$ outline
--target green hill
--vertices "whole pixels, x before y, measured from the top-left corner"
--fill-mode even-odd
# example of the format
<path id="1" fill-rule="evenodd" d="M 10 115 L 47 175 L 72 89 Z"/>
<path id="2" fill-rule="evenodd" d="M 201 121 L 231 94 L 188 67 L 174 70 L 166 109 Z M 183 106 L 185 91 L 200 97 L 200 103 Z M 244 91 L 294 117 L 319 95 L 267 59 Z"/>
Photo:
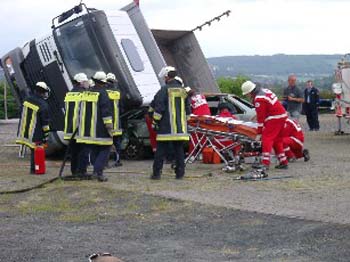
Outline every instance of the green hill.
<path id="1" fill-rule="evenodd" d="M 278 55 L 266 56 L 229 56 L 208 58 L 208 62 L 216 77 L 229 76 L 233 77 L 239 75 L 246 75 L 251 77 L 258 76 L 278 78 L 284 78 L 289 74 L 293 73 L 299 76 L 313 79 L 322 77 L 332 75 L 336 66 L 338 61 L 341 59 L 342 55 L 292 55 L 276 54 Z"/>

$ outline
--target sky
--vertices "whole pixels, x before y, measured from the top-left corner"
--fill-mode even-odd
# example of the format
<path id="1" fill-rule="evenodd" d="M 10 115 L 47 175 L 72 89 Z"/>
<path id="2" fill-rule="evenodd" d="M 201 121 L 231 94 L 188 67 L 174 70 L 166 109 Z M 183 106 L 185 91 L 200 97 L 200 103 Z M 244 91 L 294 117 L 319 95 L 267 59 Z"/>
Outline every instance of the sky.
<path id="1" fill-rule="evenodd" d="M 350 52 L 350 36 L 349 31 L 350 1 L 346 0 L 210 0 L 174 0 L 170 1 L 158 0 L 140 0 L 140 6 L 144 16 L 150 28 L 159 29 L 168 29 L 189 30 L 228 10 L 231 10 L 231 16 L 222 18 L 219 22 L 213 22 L 210 27 L 206 26 L 202 31 L 197 31 L 196 36 L 206 57 L 214 57 L 234 55 L 259 55 L 288 54 L 344 54 Z M 51 19 L 77 4 L 80 0 L 1 0 L 0 33 L 0 57 L 13 48 L 22 46 L 25 42 L 50 33 Z M 119 9 L 133 0 L 84 0 L 87 6 L 103 10 L 114 9 Z"/>

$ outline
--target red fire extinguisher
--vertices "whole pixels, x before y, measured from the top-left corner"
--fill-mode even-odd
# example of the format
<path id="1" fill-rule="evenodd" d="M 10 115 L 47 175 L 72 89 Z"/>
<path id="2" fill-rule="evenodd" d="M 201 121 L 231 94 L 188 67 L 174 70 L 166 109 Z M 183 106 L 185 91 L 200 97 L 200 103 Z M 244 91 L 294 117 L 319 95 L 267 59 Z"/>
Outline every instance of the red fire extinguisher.
<path id="1" fill-rule="evenodd" d="M 34 150 L 34 156 L 35 170 L 35 174 L 40 175 L 45 174 L 46 170 L 45 161 L 45 151 L 44 146 L 40 145 L 37 145 Z"/>

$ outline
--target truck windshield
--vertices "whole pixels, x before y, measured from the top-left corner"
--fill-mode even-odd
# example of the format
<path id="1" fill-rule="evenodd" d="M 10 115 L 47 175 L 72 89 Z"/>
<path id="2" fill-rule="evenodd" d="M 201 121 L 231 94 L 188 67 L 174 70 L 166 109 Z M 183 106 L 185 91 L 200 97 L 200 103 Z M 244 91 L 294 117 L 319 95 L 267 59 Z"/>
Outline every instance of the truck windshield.
<path id="1" fill-rule="evenodd" d="M 78 73 L 83 72 L 87 74 L 88 76 L 92 76 L 96 71 L 101 71 L 103 68 L 95 49 L 92 41 L 84 25 L 83 19 L 77 19 L 66 24 L 56 29 L 55 32 L 56 38 L 61 49 L 61 55 L 65 65 L 70 75 L 73 76 Z"/>

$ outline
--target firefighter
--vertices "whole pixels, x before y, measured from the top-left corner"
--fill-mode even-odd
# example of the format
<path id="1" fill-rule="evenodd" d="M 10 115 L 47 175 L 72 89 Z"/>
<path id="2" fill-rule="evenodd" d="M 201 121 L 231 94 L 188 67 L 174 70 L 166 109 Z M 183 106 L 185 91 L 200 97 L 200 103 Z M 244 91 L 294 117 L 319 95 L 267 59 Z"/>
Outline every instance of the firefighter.
<path id="1" fill-rule="evenodd" d="M 250 81 L 246 81 L 241 86 L 243 95 L 250 97 L 253 101 L 257 115 L 258 129 L 256 140 L 262 142 L 262 167 L 256 170 L 256 177 L 266 177 L 270 162 L 270 156 L 273 146 L 274 145 L 275 152 L 280 163 L 274 168 L 283 169 L 288 169 L 288 161 L 284 153 L 282 139 L 282 133 L 285 122 L 287 118 L 287 114 L 286 111 L 282 105 L 278 100 L 277 96 L 272 91 L 263 88 Z M 275 144 L 273 140 L 278 140 Z"/>
<path id="2" fill-rule="evenodd" d="M 22 108 L 21 118 L 19 123 L 17 135 L 16 143 L 24 145 L 29 147 L 31 151 L 30 170 L 31 175 L 35 173 L 34 150 L 36 146 L 45 145 L 47 142 L 50 129 L 49 124 L 49 111 L 48 107 L 47 100 L 50 94 L 50 89 L 45 82 L 37 82 L 33 89 L 33 95 L 32 95 L 25 99 Z"/>
<path id="3" fill-rule="evenodd" d="M 121 148 L 121 143 L 122 133 L 120 117 L 121 111 L 121 107 L 120 98 L 121 96 L 120 91 L 118 87 L 118 82 L 114 74 L 112 73 L 108 73 L 106 77 L 108 83 L 107 88 L 107 92 L 110 100 L 111 106 L 113 113 L 113 132 L 112 130 L 113 136 L 113 144 L 115 148 L 115 156 L 114 160 L 115 160 L 114 166 L 117 167 L 122 166 L 122 163 L 120 162 Z"/>
<path id="4" fill-rule="evenodd" d="M 106 176 L 103 175 L 103 170 L 108 160 L 111 145 L 113 144 L 112 135 L 113 126 L 112 117 L 112 111 L 110 107 L 110 103 L 107 92 L 104 87 L 107 83 L 105 72 L 99 71 L 94 74 L 93 79 L 96 85 L 91 89 L 83 93 L 82 97 L 81 108 L 82 113 L 80 118 L 79 131 L 77 137 L 77 143 L 82 143 L 83 144 L 82 154 L 86 155 L 91 151 L 95 158 L 93 164 L 93 174 L 100 182 L 104 182 L 108 180 Z"/>
<path id="5" fill-rule="evenodd" d="M 180 83 L 175 78 L 177 75 L 176 69 L 170 65 L 161 69 L 159 76 L 160 78 L 164 78 L 165 84 L 157 93 L 154 98 L 154 110 L 153 117 L 157 132 L 157 149 L 155 155 L 153 166 L 153 173 L 150 179 L 160 179 L 162 171 L 164 157 L 166 156 L 169 143 L 173 146 L 176 163 L 175 171 L 176 175 L 176 179 L 182 179 L 185 173 L 184 156 L 184 141 L 189 141 L 189 136 L 187 133 L 187 118 L 190 114 L 190 108 L 186 98 L 187 96 L 186 92 Z"/>
<path id="6" fill-rule="evenodd" d="M 288 118 L 285 123 L 284 130 L 283 128 L 282 134 L 282 138 L 284 150 L 289 162 L 293 162 L 297 159 L 304 158 L 305 162 L 309 161 L 310 157 L 309 151 L 308 149 L 304 149 L 304 134 L 301 127 L 297 121 Z"/>
<path id="7" fill-rule="evenodd" d="M 89 81 L 85 73 L 79 73 L 74 76 L 73 81 L 74 86 L 72 90 L 66 94 L 65 99 L 65 115 L 64 138 L 66 140 L 70 140 L 69 145 L 71 156 L 71 172 L 73 176 L 86 176 L 86 168 L 84 169 L 85 164 L 88 156 L 81 155 L 81 144 L 76 142 L 76 137 L 78 130 L 79 122 L 80 108 L 83 91 L 86 91 L 89 87 Z"/>

